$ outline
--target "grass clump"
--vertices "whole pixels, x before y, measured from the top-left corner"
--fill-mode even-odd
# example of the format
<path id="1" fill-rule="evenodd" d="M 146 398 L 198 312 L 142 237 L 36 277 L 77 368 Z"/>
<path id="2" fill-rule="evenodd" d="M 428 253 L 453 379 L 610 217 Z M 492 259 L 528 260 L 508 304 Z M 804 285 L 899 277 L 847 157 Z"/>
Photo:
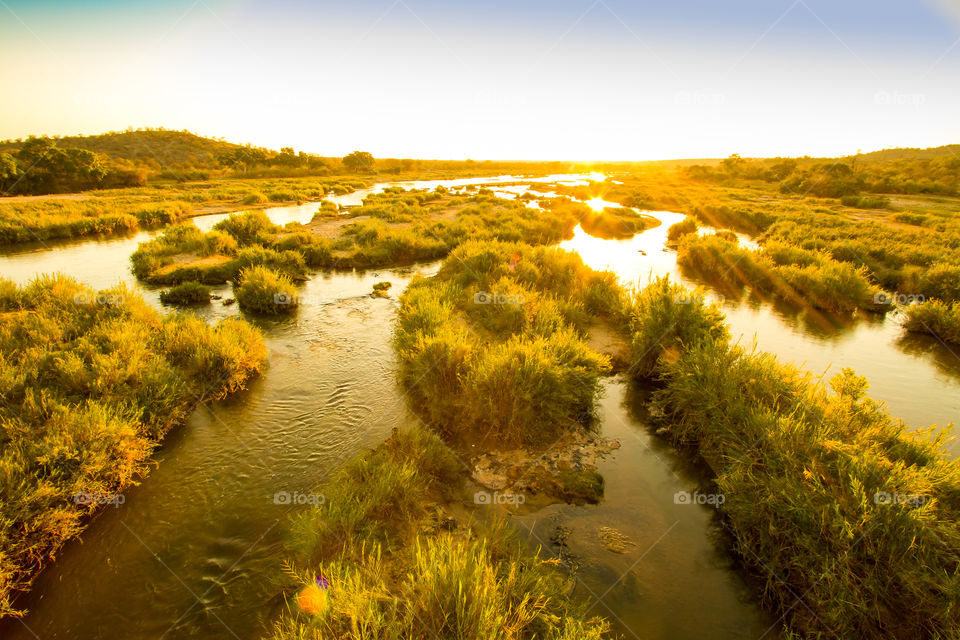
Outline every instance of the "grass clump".
<path id="1" fill-rule="evenodd" d="M 289 276 L 272 270 L 263 266 L 252 266 L 241 270 L 239 277 L 240 282 L 235 288 L 235 297 L 241 309 L 258 313 L 275 315 L 292 312 L 299 305 L 299 298 L 298 293 Z"/>
<path id="2" fill-rule="evenodd" d="M 221 398 L 241 388 L 262 368 L 267 353 L 260 333 L 242 321 L 230 318 L 213 327 L 190 315 L 163 317 L 137 294 L 122 286 L 95 292 L 64 275 L 43 276 L 23 287 L 0 279 L 0 454 L 0 615 L 18 615 L 10 602 L 15 593 L 28 589 L 35 574 L 67 541 L 81 532 L 88 516 L 102 504 L 102 497 L 115 496 L 146 472 L 149 455 L 169 430 L 184 421 L 199 402 Z"/>
<path id="3" fill-rule="evenodd" d="M 688 216 L 683 220 L 672 225 L 668 228 L 667 237 L 668 241 L 675 243 L 679 241 L 683 236 L 697 232 L 698 228 L 697 221 L 693 218 Z"/>
<path id="4" fill-rule="evenodd" d="M 373 285 L 372 289 L 374 297 L 388 297 L 389 295 L 388 291 L 392 287 L 392 283 L 388 281 L 384 281 L 382 282 L 378 282 Z"/>
<path id="5" fill-rule="evenodd" d="M 749 288 L 760 294 L 777 297 L 801 305 L 839 314 L 848 314 L 857 310 L 882 311 L 883 292 L 879 287 L 871 283 L 867 269 L 836 260 L 824 252 L 810 250 L 784 243 L 769 240 L 761 250 L 750 250 L 739 246 L 736 241 L 719 235 L 700 236 L 691 234 L 682 238 L 678 250 L 677 263 L 689 273 L 718 286 L 729 288 Z"/>
<path id="6" fill-rule="evenodd" d="M 205 304 L 210 302 L 211 296 L 211 288 L 196 281 L 190 281 L 175 286 L 168 290 L 161 291 L 159 296 L 161 303 L 165 304 L 180 305 Z"/>
<path id="7" fill-rule="evenodd" d="M 394 343 L 401 360 L 401 377 L 416 407 L 430 424 L 451 438 L 492 439 L 498 443 L 536 445 L 548 444 L 575 424 L 589 425 L 600 376 L 610 371 L 609 359 L 586 346 L 585 336 L 598 306 L 617 298 L 617 283 L 587 268 L 577 255 L 556 249 L 494 242 L 471 242 L 454 251 L 434 278 L 415 280 L 401 298 Z"/>
<path id="8" fill-rule="evenodd" d="M 598 212 L 585 205 L 581 205 L 580 226 L 591 236 L 607 239 L 619 239 L 632 237 L 638 233 L 658 225 L 659 221 L 651 216 L 647 216 L 625 207 L 608 207 Z"/>
<path id="9" fill-rule="evenodd" d="M 245 205 L 254 205 L 263 204 L 268 202 L 268 198 L 264 194 L 260 192 L 251 192 L 242 198 L 241 203 Z"/>
<path id="10" fill-rule="evenodd" d="M 849 195 L 841 197 L 841 204 L 847 207 L 866 209 L 881 209 L 888 208 L 890 204 L 890 199 L 885 196 L 870 196 Z"/>
<path id="11" fill-rule="evenodd" d="M 706 302 L 702 290 L 691 291 L 680 285 L 670 282 L 669 276 L 656 279 L 644 288 L 634 292 L 629 301 L 629 330 L 631 338 L 631 373 L 637 377 L 651 377 L 664 363 L 676 360 L 683 348 L 691 347 L 705 340 L 727 339 L 729 335 L 724 322 L 725 316 L 719 308 Z"/>
<path id="12" fill-rule="evenodd" d="M 653 401 L 662 411 L 662 431 L 677 443 L 694 448 L 714 472 L 716 485 L 725 498 L 721 509 L 744 563 L 763 581 L 763 601 L 785 616 L 792 631 L 803 637 L 905 638 L 955 637 L 960 631 L 960 610 L 955 606 L 960 548 L 960 464 L 944 454 L 945 434 L 911 433 L 866 395 L 867 381 L 846 368 L 826 385 L 796 367 L 779 363 L 771 354 L 751 352 L 727 343 L 724 329 L 719 337 L 702 331 L 702 339 L 684 342 L 673 358 L 660 358 L 645 374 L 661 383 Z M 653 283 L 654 293 L 666 307 L 673 295 L 660 283 Z M 713 328 L 716 318 L 706 308 L 696 324 Z M 656 325 L 656 307 L 648 304 L 648 322 Z"/>
<path id="13" fill-rule="evenodd" d="M 275 626 L 272 639 L 281 640 L 309 637 L 332 637 L 349 639 L 502 639 L 599 640 L 607 626 L 602 620 L 585 620 L 581 609 L 566 596 L 567 581 L 554 568 L 524 550 L 502 522 L 477 528 L 450 518 L 446 506 L 463 493 L 463 468 L 438 437 L 418 428 L 408 433 L 398 432 L 372 452 L 346 465 L 324 486 L 325 503 L 297 516 L 291 533 L 294 562 L 290 569 L 295 588 L 315 589 L 315 578 L 321 574 L 330 585 L 309 613 L 293 602 Z"/>
<path id="14" fill-rule="evenodd" d="M 960 301 L 949 304 L 936 300 L 931 300 L 922 303 L 909 305 L 903 308 L 904 316 L 904 327 L 910 332 L 927 334 L 932 335 L 947 343 L 960 344 Z"/>

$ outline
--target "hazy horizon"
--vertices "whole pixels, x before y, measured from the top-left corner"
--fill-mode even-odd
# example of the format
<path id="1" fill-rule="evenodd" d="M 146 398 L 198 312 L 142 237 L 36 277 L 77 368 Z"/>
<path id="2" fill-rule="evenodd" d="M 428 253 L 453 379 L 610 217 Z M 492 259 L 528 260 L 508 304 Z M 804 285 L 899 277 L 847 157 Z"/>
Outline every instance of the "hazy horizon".
<path id="1" fill-rule="evenodd" d="M 697 1 L 652 7 L 611 0 L 517 4 L 497 1 L 480 6 L 407 0 L 364 0 L 347 6 L 331 3 L 209 1 L 117 3 L 15 0 L 1 3 L 0 34 L 7 59 L 0 80 L 12 90 L 0 110 L 0 140 L 37 135 L 84 135 L 144 127 L 160 127 L 277 149 L 284 146 L 332 157 L 362 148 L 379 157 L 499 160 L 634 161 L 727 157 L 840 156 L 895 147 L 937 147 L 960 141 L 960 75 L 960 3 L 950 0 L 914 3 L 852 1 L 838 7 L 822 0 L 744 1 L 721 6 Z"/>

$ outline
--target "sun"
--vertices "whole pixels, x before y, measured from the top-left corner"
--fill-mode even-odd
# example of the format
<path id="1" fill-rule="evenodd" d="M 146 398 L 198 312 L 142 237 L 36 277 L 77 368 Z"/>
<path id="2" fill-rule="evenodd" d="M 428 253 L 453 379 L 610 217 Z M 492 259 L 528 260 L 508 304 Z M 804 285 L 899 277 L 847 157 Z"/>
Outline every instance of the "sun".
<path id="1" fill-rule="evenodd" d="M 596 197 L 584 202 L 593 209 L 598 212 L 602 211 L 610 205 L 601 197 Z"/>

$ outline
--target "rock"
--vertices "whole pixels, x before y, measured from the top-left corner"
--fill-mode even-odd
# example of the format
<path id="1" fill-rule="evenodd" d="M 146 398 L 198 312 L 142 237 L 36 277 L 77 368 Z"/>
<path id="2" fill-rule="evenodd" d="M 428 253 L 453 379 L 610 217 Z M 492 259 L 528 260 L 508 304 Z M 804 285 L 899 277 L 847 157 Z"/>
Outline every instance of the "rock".
<path id="1" fill-rule="evenodd" d="M 228 298 L 223 301 L 223 306 L 228 306 L 233 304 L 237 301 L 233 298 Z"/>
<path id="2" fill-rule="evenodd" d="M 636 545 L 629 537 L 614 529 L 609 527 L 601 527 L 598 531 L 598 535 L 603 546 L 608 550 L 615 553 L 624 553 L 628 547 Z"/>

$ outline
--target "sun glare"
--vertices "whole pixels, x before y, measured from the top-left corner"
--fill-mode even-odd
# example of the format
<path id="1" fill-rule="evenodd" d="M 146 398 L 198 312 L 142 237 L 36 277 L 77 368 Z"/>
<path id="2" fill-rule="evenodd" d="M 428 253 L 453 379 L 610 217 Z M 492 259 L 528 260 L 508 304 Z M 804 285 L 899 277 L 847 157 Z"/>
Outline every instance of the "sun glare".
<path id="1" fill-rule="evenodd" d="M 584 202 L 593 209 L 598 212 L 602 211 L 611 205 L 601 197 L 596 197 Z"/>

